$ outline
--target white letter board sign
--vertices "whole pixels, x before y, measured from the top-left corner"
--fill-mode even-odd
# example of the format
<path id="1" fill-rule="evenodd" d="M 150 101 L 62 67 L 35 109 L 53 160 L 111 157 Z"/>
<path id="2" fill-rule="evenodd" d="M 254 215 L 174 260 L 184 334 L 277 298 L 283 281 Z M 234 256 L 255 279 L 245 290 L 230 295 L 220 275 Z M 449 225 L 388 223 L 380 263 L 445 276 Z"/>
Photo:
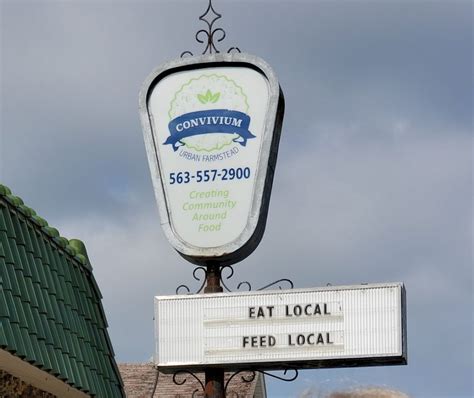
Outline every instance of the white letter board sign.
<path id="1" fill-rule="evenodd" d="M 182 59 L 168 63 L 154 71 L 144 83 L 140 96 L 140 110 L 148 158 L 163 229 L 172 246 L 188 260 L 197 264 L 205 264 L 210 260 L 219 261 L 220 265 L 232 264 L 248 256 L 260 242 L 265 226 L 283 116 L 284 101 L 276 76 L 268 64 L 259 58 L 245 54 L 217 54 Z"/>
<path id="2" fill-rule="evenodd" d="M 156 339 L 155 362 L 162 372 L 172 372 L 179 369 L 202 370 L 207 366 L 224 367 L 228 369 L 282 369 L 286 367 L 309 368 L 407 364 L 405 290 L 402 283 L 379 284 L 256 292 L 188 295 L 155 297 L 155 327 Z"/>

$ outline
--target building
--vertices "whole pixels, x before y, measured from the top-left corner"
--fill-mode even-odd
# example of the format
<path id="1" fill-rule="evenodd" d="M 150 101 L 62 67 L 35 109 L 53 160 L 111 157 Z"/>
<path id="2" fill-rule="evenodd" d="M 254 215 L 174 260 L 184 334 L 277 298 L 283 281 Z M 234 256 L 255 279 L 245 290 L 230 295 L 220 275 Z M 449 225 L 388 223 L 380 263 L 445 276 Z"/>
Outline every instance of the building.
<path id="1" fill-rule="evenodd" d="M 107 330 L 107 322 L 101 302 L 102 297 L 93 275 L 84 244 L 77 240 L 69 240 L 63 237 L 32 209 L 24 205 L 21 199 L 13 195 L 7 187 L 0 185 L 0 384 L 0 396 L 5 397 L 80 398 L 91 397 L 118 398 L 126 396 Z"/>
<path id="2" fill-rule="evenodd" d="M 183 384 L 176 384 L 173 380 L 173 374 L 169 374 L 157 373 L 157 370 L 152 363 L 144 363 L 140 364 L 119 364 L 119 368 L 124 382 L 127 398 L 186 398 L 190 397 L 201 398 L 203 397 L 202 387 L 196 379 L 189 374 L 184 373 L 176 378 L 177 382 Z M 232 378 L 229 384 L 226 396 L 230 398 L 267 398 L 264 376 L 257 372 L 254 379 L 251 373 L 242 373 L 251 382 L 244 382 L 239 374 Z M 196 373 L 195 375 L 204 384 L 204 373 Z M 226 373 L 225 379 L 226 383 L 232 373 Z"/>

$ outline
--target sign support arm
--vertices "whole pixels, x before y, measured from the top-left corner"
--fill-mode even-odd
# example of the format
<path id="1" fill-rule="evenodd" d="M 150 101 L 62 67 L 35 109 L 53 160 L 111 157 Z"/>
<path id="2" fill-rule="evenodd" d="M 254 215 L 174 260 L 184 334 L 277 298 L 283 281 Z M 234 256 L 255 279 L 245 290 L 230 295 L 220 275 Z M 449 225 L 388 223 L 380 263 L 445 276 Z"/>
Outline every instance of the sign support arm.
<path id="1" fill-rule="evenodd" d="M 205 368 L 205 398 L 225 398 L 224 383 L 224 369 L 216 368 Z M 223 288 L 220 283 L 221 279 L 221 269 L 219 263 L 208 263 L 206 271 L 206 285 L 204 289 L 204 293 L 219 293 L 223 292 Z"/>

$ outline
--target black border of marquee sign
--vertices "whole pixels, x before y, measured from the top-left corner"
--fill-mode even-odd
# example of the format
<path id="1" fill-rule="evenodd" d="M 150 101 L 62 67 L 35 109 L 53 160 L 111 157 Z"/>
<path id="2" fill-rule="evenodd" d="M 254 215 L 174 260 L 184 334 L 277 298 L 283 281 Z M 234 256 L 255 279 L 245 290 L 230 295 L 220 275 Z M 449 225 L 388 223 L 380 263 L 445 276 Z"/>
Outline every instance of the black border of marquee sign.
<path id="1" fill-rule="evenodd" d="M 400 289 L 400 315 L 401 337 L 401 351 L 399 356 L 395 355 L 379 356 L 358 356 L 333 359 L 298 360 L 292 361 L 271 361 L 265 362 L 245 363 L 205 364 L 199 364 L 163 365 L 157 364 L 158 369 L 164 373 L 173 373 L 183 371 L 198 372 L 203 371 L 208 367 L 224 369 L 227 371 L 237 372 L 248 371 L 271 371 L 312 369 L 354 367 L 365 367 L 395 365 L 406 365 L 408 360 L 407 355 L 407 332 L 406 299 L 406 290 L 403 283 L 381 283 L 377 284 L 371 284 L 340 286 L 332 286 L 321 288 L 316 288 L 317 291 L 331 290 L 336 288 L 340 290 L 345 290 L 365 288 L 396 287 Z M 171 299 L 177 296 L 164 296 L 162 297 Z M 306 291 L 310 289 L 296 289 L 302 291 Z M 280 290 L 283 294 L 286 290 Z M 255 291 L 245 293 L 256 293 Z"/>
<path id="2" fill-rule="evenodd" d="M 159 207 L 161 222 L 165 235 L 175 249 L 186 259 L 192 263 L 199 265 L 207 265 L 211 262 L 224 266 L 239 262 L 251 254 L 261 241 L 265 229 L 282 126 L 285 103 L 283 93 L 273 70 L 265 61 L 258 57 L 243 53 L 227 53 L 177 59 L 166 63 L 154 70 L 145 81 L 140 92 L 139 101 L 140 113 L 148 159 L 156 197 Z M 162 79 L 177 72 L 204 69 L 214 67 L 244 67 L 257 71 L 267 80 L 269 89 L 269 99 L 264 126 L 264 133 L 255 182 L 251 208 L 247 224 L 241 235 L 235 240 L 222 246 L 209 248 L 201 248 L 191 245 L 179 238 L 172 228 L 164 187 L 162 182 L 159 155 L 154 135 L 154 129 L 148 106 L 149 99 L 154 88 Z"/>

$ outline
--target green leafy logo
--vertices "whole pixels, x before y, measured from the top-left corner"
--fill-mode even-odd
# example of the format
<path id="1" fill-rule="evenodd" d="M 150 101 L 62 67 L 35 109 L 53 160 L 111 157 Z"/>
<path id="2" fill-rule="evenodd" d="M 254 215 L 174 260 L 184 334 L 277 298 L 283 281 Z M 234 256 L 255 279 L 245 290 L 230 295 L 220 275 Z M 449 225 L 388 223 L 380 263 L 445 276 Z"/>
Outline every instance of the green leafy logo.
<path id="1" fill-rule="evenodd" d="M 219 100 L 220 94 L 220 92 L 215 93 L 213 94 L 210 90 L 206 90 L 208 91 L 204 94 L 198 94 L 197 96 L 199 101 L 203 104 L 210 103 L 208 102 L 215 103 Z"/>

